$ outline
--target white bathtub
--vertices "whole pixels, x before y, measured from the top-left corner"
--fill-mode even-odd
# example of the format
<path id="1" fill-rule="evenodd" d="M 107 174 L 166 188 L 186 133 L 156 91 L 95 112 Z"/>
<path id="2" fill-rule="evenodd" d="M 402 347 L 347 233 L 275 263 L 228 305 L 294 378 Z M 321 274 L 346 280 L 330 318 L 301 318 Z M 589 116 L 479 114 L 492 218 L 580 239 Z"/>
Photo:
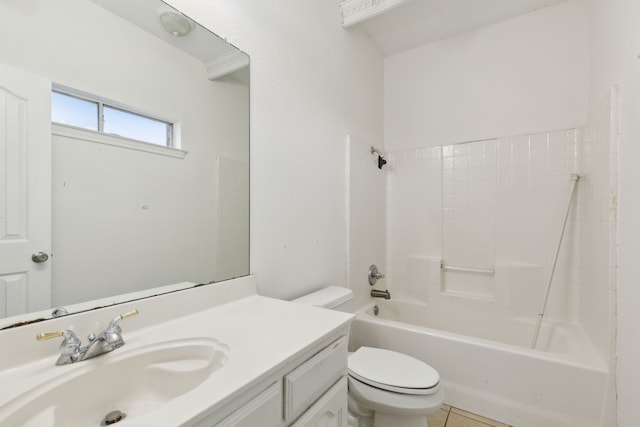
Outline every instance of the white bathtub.
<path id="1" fill-rule="evenodd" d="M 353 348 L 364 346 L 385 348 L 403 352 L 426 362 L 439 371 L 446 396 L 446 403 L 518 427 L 602 427 L 602 420 L 608 376 L 606 364 L 600 358 L 581 329 L 577 325 L 543 324 L 537 350 L 528 349 L 533 331 L 533 319 L 502 319 L 488 313 L 475 313 L 452 318 L 445 312 L 439 312 L 437 308 L 407 300 L 379 300 L 359 311 L 352 326 L 351 339 Z M 374 304 L 379 307 L 378 316 L 373 313 Z"/>

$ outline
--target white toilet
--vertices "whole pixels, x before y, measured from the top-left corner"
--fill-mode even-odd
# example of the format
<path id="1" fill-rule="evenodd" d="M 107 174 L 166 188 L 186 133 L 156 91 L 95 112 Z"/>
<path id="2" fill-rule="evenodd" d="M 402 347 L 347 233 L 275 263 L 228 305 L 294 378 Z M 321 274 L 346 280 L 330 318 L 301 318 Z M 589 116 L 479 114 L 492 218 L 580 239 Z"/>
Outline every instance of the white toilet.
<path id="1" fill-rule="evenodd" d="M 398 352 L 370 347 L 362 347 L 349 354 L 348 365 L 349 407 L 350 415 L 359 427 L 426 427 L 426 416 L 439 410 L 444 401 L 444 392 L 439 388 L 439 373 L 427 364 L 419 360 Z M 349 312 L 352 308 L 352 291 L 342 287 L 331 286 L 293 300 L 292 302 Z"/>

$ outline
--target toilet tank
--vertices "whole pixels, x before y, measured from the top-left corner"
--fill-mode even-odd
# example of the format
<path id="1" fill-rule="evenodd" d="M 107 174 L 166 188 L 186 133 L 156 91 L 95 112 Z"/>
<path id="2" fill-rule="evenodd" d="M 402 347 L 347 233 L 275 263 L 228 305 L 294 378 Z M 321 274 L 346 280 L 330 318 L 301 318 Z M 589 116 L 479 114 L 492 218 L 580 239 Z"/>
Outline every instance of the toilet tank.
<path id="1" fill-rule="evenodd" d="M 291 302 L 313 306 L 316 306 L 340 311 L 352 313 L 352 306 L 353 292 L 348 288 L 336 286 L 330 286 L 295 299 L 291 300 Z"/>

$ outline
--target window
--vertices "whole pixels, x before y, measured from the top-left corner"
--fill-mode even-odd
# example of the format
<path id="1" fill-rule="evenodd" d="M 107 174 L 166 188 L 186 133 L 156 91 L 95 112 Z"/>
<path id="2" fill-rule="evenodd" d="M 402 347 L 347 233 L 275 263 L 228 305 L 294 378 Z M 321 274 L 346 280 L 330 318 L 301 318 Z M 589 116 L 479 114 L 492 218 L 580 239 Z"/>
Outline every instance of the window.
<path id="1" fill-rule="evenodd" d="M 58 123 L 95 131 L 99 131 L 99 120 L 98 122 L 99 112 L 98 103 L 79 98 L 62 93 L 53 91 L 52 96 L 52 121 Z"/>
<path id="2" fill-rule="evenodd" d="M 53 87 L 52 96 L 52 122 L 114 136 L 171 148 L 179 148 L 174 146 L 174 124 L 170 122 L 136 111 L 132 108 L 94 96 L 82 93 L 68 88 L 61 89 Z"/>
<path id="3" fill-rule="evenodd" d="M 173 125 L 169 123 L 131 112 L 122 109 L 104 105 L 103 108 L 103 119 L 104 133 L 126 137 L 128 138 L 170 147 L 172 146 L 172 131 Z"/>

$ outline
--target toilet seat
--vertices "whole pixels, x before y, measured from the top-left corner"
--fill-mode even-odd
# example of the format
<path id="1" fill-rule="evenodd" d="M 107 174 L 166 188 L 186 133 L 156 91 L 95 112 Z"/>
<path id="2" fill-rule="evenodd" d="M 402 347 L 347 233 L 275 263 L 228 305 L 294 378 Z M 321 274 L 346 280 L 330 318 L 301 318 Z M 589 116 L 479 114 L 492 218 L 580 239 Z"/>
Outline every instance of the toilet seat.
<path id="1" fill-rule="evenodd" d="M 409 395 L 431 395 L 439 390 L 439 373 L 427 364 L 410 356 L 389 350 L 367 347 L 361 347 L 350 355 L 348 361 L 348 370 L 351 377 L 363 383 L 382 390 Z"/>

